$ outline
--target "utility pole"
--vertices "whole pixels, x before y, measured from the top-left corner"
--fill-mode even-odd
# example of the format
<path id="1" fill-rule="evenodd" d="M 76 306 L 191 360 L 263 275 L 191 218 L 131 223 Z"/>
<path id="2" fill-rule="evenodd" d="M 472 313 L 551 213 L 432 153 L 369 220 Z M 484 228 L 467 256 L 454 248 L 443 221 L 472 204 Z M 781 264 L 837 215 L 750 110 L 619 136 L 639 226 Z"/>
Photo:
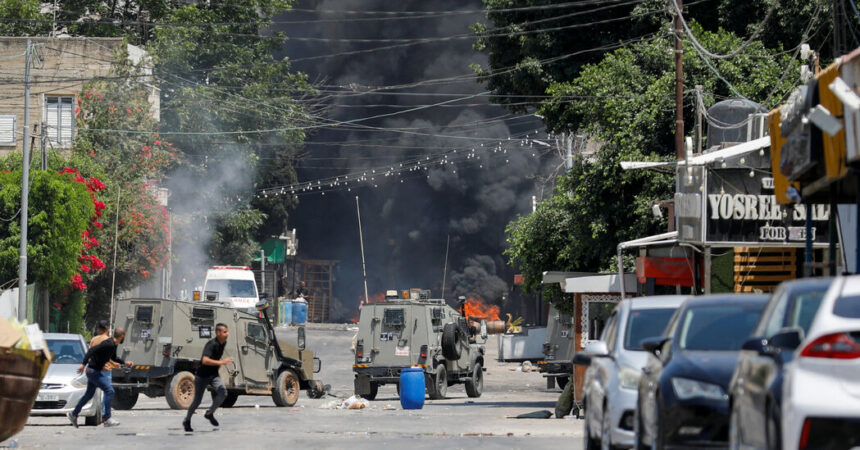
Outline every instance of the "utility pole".
<path id="1" fill-rule="evenodd" d="M 46 123 L 41 121 L 39 130 L 40 132 L 40 139 L 41 161 L 41 170 L 46 172 L 47 168 L 47 155 L 46 150 L 47 132 Z"/>
<path id="2" fill-rule="evenodd" d="M 32 44 L 29 38 L 26 43 L 25 60 L 25 83 L 24 116 L 23 154 L 22 169 L 22 180 L 20 226 L 21 230 L 19 256 L 19 282 L 18 319 L 20 323 L 27 319 L 27 243 L 29 176 L 30 142 L 30 61 L 32 54 Z"/>
<path id="3" fill-rule="evenodd" d="M 683 0 L 670 0 L 676 2 L 679 11 L 675 16 L 674 22 L 675 32 L 675 62 L 676 68 L 675 83 L 676 116 L 675 139 L 676 159 L 680 161 L 684 159 L 685 154 L 684 149 L 684 130 L 683 107 L 683 64 L 682 59 L 683 55 L 682 42 L 683 31 L 680 12 L 683 12 Z"/>

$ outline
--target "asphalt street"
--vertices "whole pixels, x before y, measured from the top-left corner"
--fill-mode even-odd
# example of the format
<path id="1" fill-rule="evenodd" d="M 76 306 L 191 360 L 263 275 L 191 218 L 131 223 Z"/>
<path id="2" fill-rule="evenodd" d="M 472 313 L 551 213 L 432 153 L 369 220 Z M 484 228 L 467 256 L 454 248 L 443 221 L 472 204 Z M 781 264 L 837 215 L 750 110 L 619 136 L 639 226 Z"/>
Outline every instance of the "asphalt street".
<path id="1" fill-rule="evenodd" d="M 164 448 L 320 448 L 381 449 L 380 445 L 393 445 L 397 448 L 551 448 L 555 447 L 578 448 L 582 447 L 582 421 L 577 419 L 514 419 L 517 415 L 538 410 L 553 411 L 560 390 L 547 390 L 545 380 L 539 373 L 516 371 L 519 364 L 497 362 L 497 339 L 492 335 L 486 344 L 488 356 L 483 396 L 475 399 L 468 398 L 462 385 L 450 386 L 446 400 L 426 401 L 422 410 L 402 410 L 394 386 L 382 386 L 376 400 L 361 410 L 332 409 L 333 405 L 352 395 L 352 354 L 349 347 L 356 328 L 343 325 L 310 325 L 307 330 L 307 346 L 315 351 L 322 360 L 322 370 L 316 377 L 332 387 L 331 396 L 320 399 L 309 399 L 304 391 L 295 407 L 277 408 L 269 396 L 241 396 L 233 408 L 219 409 L 216 415 L 221 427 L 215 429 L 202 417 L 209 395 L 192 421 L 195 433 L 184 433 L 181 423 L 185 411 L 170 410 L 163 397 L 153 399 L 142 396 L 132 411 L 115 411 L 114 416 L 121 424 L 117 428 L 87 427 L 73 428 L 64 417 L 31 417 L 25 429 L 13 438 L 19 448 L 71 448 L 114 447 L 159 449 Z M 7 439 L 0 447 L 8 447 L 13 443 Z"/>

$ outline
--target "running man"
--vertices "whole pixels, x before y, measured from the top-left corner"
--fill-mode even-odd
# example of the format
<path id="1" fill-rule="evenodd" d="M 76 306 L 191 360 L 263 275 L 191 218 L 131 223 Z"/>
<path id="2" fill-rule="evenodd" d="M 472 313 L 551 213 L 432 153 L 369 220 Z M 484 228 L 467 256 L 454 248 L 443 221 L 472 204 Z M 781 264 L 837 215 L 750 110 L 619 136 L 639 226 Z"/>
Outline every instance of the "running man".
<path id="1" fill-rule="evenodd" d="M 97 323 L 96 330 L 96 335 L 91 338 L 89 345 L 90 348 L 97 346 L 106 340 L 110 338 L 109 331 L 109 326 L 106 320 L 101 320 Z M 108 372 L 108 378 L 112 385 L 111 369 L 119 368 L 121 365 L 113 361 L 108 361 L 105 365 L 103 370 Z M 105 403 L 103 400 L 101 409 L 102 417 L 104 417 L 105 411 Z"/>
<path id="2" fill-rule="evenodd" d="M 191 425 L 191 418 L 201 401 L 207 387 L 211 386 L 214 391 L 212 404 L 204 416 L 214 426 L 218 428 L 219 424 L 214 417 L 214 413 L 227 397 L 227 391 L 222 381 L 218 375 L 219 367 L 233 362 L 233 357 L 222 358 L 229 332 L 227 325 L 219 322 L 216 326 L 216 337 L 207 342 L 204 348 L 201 359 L 201 366 L 197 369 L 194 380 L 195 396 L 187 411 L 187 414 L 183 422 L 185 432 L 193 432 Z"/>
<path id="3" fill-rule="evenodd" d="M 103 370 L 110 360 L 129 366 L 133 365 L 133 361 L 125 361 L 116 355 L 116 346 L 124 341 L 125 333 L 124 328 L 117 327 L 114 332 L 113 337 L 105 340 L 94 347 L 90 348 L 84 357 L 82 364 L 76 372 L 81 373 L 85 371 L 88 379 L 86 392 L 72 411 L 67 416 L 72 424 L 77 428 L 77 421 L 78 415 L 85 404 L 90 401 L 95 394 L 96 387 L 104 391 L 104 399 L 105 413 L 103 417 L 104 421 L 104 426 L 109 427 L 118 426 L 119 422 L 111 418 L 111 407 L 114 391 L 111 385 L 110 370 Z"/>

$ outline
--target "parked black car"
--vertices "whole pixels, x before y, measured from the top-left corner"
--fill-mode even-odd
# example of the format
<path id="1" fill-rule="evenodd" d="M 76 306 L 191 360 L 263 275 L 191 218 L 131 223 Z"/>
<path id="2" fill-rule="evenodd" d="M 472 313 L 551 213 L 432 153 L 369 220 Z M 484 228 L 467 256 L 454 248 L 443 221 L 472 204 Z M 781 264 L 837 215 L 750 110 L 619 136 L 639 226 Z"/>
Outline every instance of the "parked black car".
<path id="1" fill-rule="evenodd" d="M 730 418 L 729 440 L 733 448 L 737 445 L 776 450 L 780 448 L 780 421 L 782 406 L 783 367 L 793 359 L 795 348 L 807 333 L 824 295 L 832 282 L 831 278 L 796 280 L 782 283 L 770 300 L 750 339 L 742 347 L 735 372 L 729 388 Z M 796 338 L 797 330 L 801 332 L 799 342 Z"/>
<path id="2" fill-rule="evenodd" d="M 647 445 L 658 448 L 674 445 L 693 447 L 714 446 L 726 446 L 728 439 L 729 406 L 727 392 L 741 346 L 747 340 L 758 321 L 768 299 L 765 295 L 724 294 L 689 298 L 676 312 L 662 336 L 642 340 L 642 346 L 651 353 L 639 381 L 636 420 L 636 449 Z"/>

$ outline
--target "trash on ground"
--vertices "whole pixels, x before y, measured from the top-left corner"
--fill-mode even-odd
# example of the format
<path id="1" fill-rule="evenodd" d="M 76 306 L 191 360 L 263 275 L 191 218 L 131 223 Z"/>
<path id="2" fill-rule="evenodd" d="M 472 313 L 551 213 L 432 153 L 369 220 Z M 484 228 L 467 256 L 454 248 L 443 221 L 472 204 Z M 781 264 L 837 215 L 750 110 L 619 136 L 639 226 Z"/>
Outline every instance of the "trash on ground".
<path id="1" fill-rule="evenodd" d="M 356 395 L 354 395 L 344 400 L 332 400 L 320 406 L 320 409 L 365 409 L 368 405 L 368 401 Z M 386 405 L 386 408 L 390 405 Z"/>

